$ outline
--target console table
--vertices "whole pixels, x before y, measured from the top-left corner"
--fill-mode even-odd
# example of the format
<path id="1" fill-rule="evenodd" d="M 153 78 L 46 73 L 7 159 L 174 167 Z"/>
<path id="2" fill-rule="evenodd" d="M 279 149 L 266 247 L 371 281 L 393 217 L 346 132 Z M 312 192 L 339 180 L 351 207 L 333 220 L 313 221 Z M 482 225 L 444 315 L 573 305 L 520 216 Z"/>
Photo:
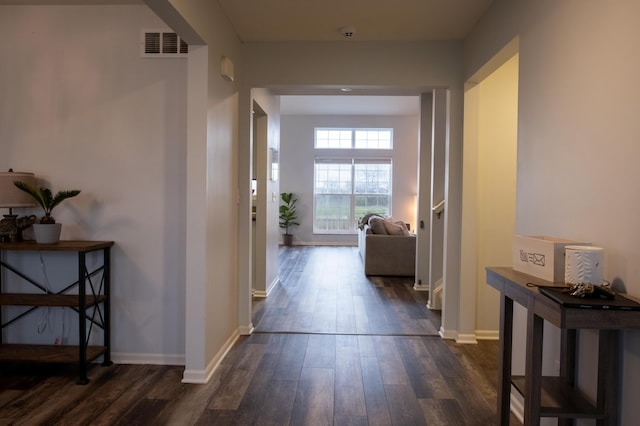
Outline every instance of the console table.
<path id="1" fill-rule="evenodd" d="M 499 425 L 509 425 L 511 384 L 524 396 L 524 425 L 539 425 L 541 417 L 557 417 L 560 426 L 572 424 L 574 418 L 587 418 L 596 419 L 596 425 L 617 425 L 617 416 L 620 340 L 620 329 L 640 329 L 640 312 L 634 311 L 567 308 L 540 293 L 536 286 L 551 286 L 555 284 L 505 267 L 491 267 L 486 269 L 487 284 L 500 291 L 501 302 L 500 321 L 499 365 L 497 392 Z M 595 329 L 599 331 L 597 385 L 597 400 L 595 405 L 586 399 L 576 387 L 576 337 L 578 329 Z M 512 377 L 511 366 L 512 359 L 513 305 L 514 301 L 527 308 L 526 364 L 524 377 Z M 542 377 L 542 348 L 544 319 L 561 329 L 560 373 L 558 377 Z M 557 287 L 565 283 L 555 283 Z"/>
<path id="2" fill-rule="evenodd" d="M 68 307 L 78 313 L 78 346 L 59 345 L 5 344 L 0 333 L 0 361 L 27 361 L 61 363 L 78 363 L 78 384 L 88 384 L 87 371 L 87 364 L 103 355 L 102 365 L 111 365 L 110 352 L 110 249 L 115 244 L 111 241 L 61 241 L 56 244 L 38 244 L 32 241 L 0 243 L 0 310 L 1 326 L 3 330 L 21 318 L 41 307 Z M 28 276 L 28 271 L 21 271 L 7 262 L 4 254 L 9 251 L 70 252 L 77 254 L 77 281 L 71 283 L 57 293 Z M 3 287 L 3 268 L 6 274 L 13 273 L 36 288 L 36 293 L 5 293 Z M 92 252 L 98 252 L 102 260 L 102 265 L 91 271 L 87 270 L 86 255 Z M 103 346 L 89 346 L 89 339 L 94 326 L 103 329 Z M 11 318 L 3 317 L 2 306 L 28 306 L 28 310 Z M 93 278 L 102 271 L 100 280 Z"/>

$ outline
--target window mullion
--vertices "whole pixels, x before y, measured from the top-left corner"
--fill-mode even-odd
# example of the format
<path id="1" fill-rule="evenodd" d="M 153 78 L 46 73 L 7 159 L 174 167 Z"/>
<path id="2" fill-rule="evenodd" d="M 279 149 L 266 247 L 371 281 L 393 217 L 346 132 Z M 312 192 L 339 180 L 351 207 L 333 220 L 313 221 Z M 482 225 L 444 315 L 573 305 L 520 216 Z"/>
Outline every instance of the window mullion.
<path id="1" fill-rule="evenodd" d="M 355 160 L 353 157 L 351 160 L 351 185 L 350 218 L 349 231 L 355 231 L 355 212 L 356 208 L 355 203 L 356 205 L 355 194 L 355 184 L 356 179 L 355 172 Z"/>

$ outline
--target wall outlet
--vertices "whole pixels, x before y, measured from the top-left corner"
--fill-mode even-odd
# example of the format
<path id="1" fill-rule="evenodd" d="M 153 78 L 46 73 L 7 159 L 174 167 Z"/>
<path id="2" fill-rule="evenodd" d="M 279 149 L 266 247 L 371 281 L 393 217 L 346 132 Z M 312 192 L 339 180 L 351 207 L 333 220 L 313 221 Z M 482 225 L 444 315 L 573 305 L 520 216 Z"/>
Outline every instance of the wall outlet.
<path id="1" fill-rule="evenodd" d="M 559 360 L 555 360 L 554 363 L 554 374 L 557 376 L 559 376 L 560 372 L 560 362 Z"/>
<path id="2" fill-rule="evenodd" d="M 54 341 L 54 345 L 63 345 L 64 341 L 64 338 L 59 336 L 60 337 L 56 337 Z"/>

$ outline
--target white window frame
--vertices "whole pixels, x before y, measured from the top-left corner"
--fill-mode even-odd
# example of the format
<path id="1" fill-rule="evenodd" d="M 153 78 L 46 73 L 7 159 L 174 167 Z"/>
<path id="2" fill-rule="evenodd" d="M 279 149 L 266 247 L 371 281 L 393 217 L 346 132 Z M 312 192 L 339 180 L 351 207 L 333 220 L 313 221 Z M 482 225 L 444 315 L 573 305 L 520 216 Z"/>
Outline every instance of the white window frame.
<path id="1" fill-rule="evenodd" d="M 319 127 L 314 129 L 314 148 L 319 150 L 336 149 L 351 149 L 374 150 L 393 150 L 393 128 L 349 128 L 327 127 Z M 382 133 L 389 133 L 389 146 L 379 147 L 368 147 L 362 148 L 356 146 L 356 135 L 362 132 L 371 132 L 372 138 L 377 132 L 379 138 Z M 318 139 L 318 132 L 331 132 L 335 134 L 333 139 L 338 141 L 337 146 L 319 146 Z"/>
<path id="2" fill-rule="evenodd" d="M 388 215 L 392 215 L 392 208 L 393 192 L 392 188 L 393 174 L 393 160 L 389 156 L 372 158 L 355 157 L 335 157 L 329 158 L 317 157 L 314 161 L 313 203 L 313 234 L 328 235 L 356 234 L 357 230 L 357 219 L 356 215 L 357 205 L 356 201 L 358 197 L 369 196 L 384 196 L 388 197 Z M 349 198 L 349 215 L 348 228 L 343 230 L 328 230 L 324 228 L 318 228 L 317 223 L 317 200 L 319 195 L 326 195 L 343 196 Z M 356 166 L 359 164 L 385 164 L 389 165 L 389 185 L 388 192 L 383 194 L 366 193 L 358 193 L 356 190 Z M 316 188 L 318 180 L 316 164 L 336 164 L 349 165 L 350 171 L 349 192 L 321 193 L 316 193 Z"/>

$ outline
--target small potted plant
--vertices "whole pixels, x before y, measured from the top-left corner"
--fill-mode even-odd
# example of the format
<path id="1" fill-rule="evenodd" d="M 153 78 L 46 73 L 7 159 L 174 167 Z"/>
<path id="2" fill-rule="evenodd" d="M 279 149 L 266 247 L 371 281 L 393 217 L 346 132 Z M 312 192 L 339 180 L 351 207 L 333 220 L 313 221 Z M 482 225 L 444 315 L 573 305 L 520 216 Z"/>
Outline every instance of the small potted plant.
<path id="1" fill-rule="evenodd" d="M 285 234 L 283 236 L 283 242 L 285 246 L 291 246 L 293 235 L 289 233 L 289 228 L 295 225 L 299 225 L 296 212 L 296 205 L 297 200 L 292 193 L 281 193 L 281 199 L 284 204 L 281 204 L 279 208 L 279 226 L 285 230 Z"/>
<path id="2" fill-rule="evenodd" d="M 20 181 L 15 181 L 14 184 L 16 187 L 32 196 L 35 200 L 42 208 L 44 212 L 44 216 L 38 222 L 33 224 L 34 234 L 37 242 L 43 244 L 47 244 L 58 243 L 61 229 L 61 224 L 56 223 L 55 219 L 51 214 L 54 208 L 66 199 L 77 196 L 81 190 L 72 190 L 60 191 L 54 195 L 50 189 L 45 187 L 36 187 Z"/>

